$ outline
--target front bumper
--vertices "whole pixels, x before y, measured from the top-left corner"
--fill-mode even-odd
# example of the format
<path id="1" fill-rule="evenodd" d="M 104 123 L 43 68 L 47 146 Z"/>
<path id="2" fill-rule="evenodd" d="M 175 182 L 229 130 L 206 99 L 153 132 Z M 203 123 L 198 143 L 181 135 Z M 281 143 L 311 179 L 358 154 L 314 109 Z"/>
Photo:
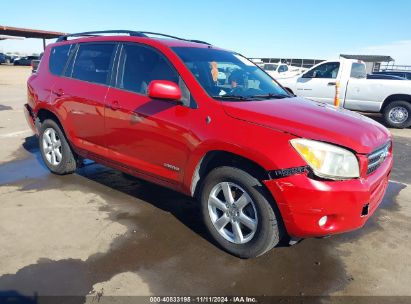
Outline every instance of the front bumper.
<path id="1" fill-rule="evenodd" d="M 390 154 L 378 170 L 364 178 L 342 181 L 322 181 L 309 178 L 306 173 L 293 175 L 288 177 L 263 181 L 277 202 L 287 232 L 290 236 L 300 238 L 322 236 L 350 231 L 362 227 L 368 219 L 374 212 L 381 202 L 387 188 L 390 173 L 393 165 L 392 154 Z M 319 219 L 326 215 L 328 219 L 324 226 L 319 225 Z M 368 210 L 367 215 L 363 215 L 365 206 Z"/>

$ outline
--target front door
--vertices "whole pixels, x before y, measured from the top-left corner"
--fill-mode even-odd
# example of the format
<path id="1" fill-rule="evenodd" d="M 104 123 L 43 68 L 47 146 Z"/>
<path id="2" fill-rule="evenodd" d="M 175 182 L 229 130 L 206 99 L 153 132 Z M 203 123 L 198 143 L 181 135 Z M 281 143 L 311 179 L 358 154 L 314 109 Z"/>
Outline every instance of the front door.
<path id="1" fill-rule="evenodd" d="M 173 101 L 157 100 L 152 99 L 147 96 L 147 87 L 152 80 L 169 80 L 177 83 L 182 87 L 186 86 L 174 68 L 164 56 L 153 48 L 133 43 L 122 45 L 116 84 L 114 88 L 110 88 L 106 99 L 105 118 L 105 124 L 107 147 L 110 158 L 139 172 L 175 184 L 183 179 L 182 173 L 190 151 L 190 129 L 192 112 L 196 110 L 190 107 L 190 98 L 188 90 L 183 89 L 183 104 L 179 104 Z"/>
<path id="2" fill-rule="evenodd" d="M 334 104 L 334 100 L 336 92 L 336 83 L 339 78 L 340 62 L 327 62 L 322 64 L 321 64 L 305 73 L 297 79 L 296 91 L 296 95 L 320 102 L 324 102 L 330 104 Z"/>

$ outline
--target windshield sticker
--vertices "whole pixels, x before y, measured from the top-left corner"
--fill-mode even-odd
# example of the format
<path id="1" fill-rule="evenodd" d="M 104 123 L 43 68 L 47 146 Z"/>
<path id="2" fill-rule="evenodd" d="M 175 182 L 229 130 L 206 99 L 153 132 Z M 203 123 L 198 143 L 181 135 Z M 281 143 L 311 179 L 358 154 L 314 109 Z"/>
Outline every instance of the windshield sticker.
<path id="1" fill-rule="evenodd" d="M 211 69 L 212 78 L 214 82 L 217 82 L 218 80 L 218 76 L 219 72 L 218 71 L 217 62 L 214 61 L 210 63 Z"/>
<path id="2" fill-rule="evenodd" d="M 254 63 L 253 63 L 247 59 L 237 54 L 235 54 L 233 55 L 243 63 L 248 66 L 254 66 Z"/>
<path id="3" fill-rule="evenodd" d="M 223 96 L 227 94 L 224 90 L 221 89 L 219 93 L 219 96 Z"/>

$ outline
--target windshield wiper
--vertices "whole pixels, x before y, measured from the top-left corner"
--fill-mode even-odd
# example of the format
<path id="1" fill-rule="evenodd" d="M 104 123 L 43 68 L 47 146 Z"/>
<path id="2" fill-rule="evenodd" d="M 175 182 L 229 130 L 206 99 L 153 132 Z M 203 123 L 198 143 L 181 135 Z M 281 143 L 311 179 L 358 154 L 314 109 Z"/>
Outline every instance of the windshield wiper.
<path id="1" fill-rule="evenodd" d="M 236 95 L 228 94 L 224 95 L 212 96 L 213 98 L 222 100 L 241 101 L 248 101 L 268 99 L 277 99 L 288 98 L 291 96 L 283 94 L 278 94 L 268 93 L 270 94 L 252 95 L 248 96 Z"/>
<path id="2" fill-rule="evenodd" d="M 290 96 L 289 95 L 281 94 L 267 93 L 269 94 L 253 95 L 249 97 L 254 98 L 271 99 L 277 99 L 290 98 Z"/>
<path id="3" fill-rule="evenodd" d="M 251 99 L 248 96 L 235 95 L 227 94 L 226 95 L 222 95 L 212 96 L 212 98 L 223 100 L 241 101 L 246 101 Z"/>

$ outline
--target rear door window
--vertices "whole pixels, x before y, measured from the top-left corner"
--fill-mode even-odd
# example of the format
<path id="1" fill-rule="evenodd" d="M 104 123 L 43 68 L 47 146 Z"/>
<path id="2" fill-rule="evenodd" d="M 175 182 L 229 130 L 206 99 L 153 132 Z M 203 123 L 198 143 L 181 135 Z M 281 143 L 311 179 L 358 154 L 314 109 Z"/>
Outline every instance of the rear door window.
<path id="1" fill-rule="evenodd" d="M 99 84 L 108 84 L 109 80 L 110 70 L 116 47 L 116 43 L 85 43 L 79 45 L 76 57 L 72 68 L 71 77 L 76 79 Z"/>
<path id="2" fill-rule="evenodd" d="M 74 49 L 75 44 L 69 44 L 65 45 L 59 46 L 52 48 L 50 55 L 49 65 L 49 69 L 51 73 L 58 76 L 62 75 L 64 69 L 66 65 L 68 59 L 71 53 Z"/>

